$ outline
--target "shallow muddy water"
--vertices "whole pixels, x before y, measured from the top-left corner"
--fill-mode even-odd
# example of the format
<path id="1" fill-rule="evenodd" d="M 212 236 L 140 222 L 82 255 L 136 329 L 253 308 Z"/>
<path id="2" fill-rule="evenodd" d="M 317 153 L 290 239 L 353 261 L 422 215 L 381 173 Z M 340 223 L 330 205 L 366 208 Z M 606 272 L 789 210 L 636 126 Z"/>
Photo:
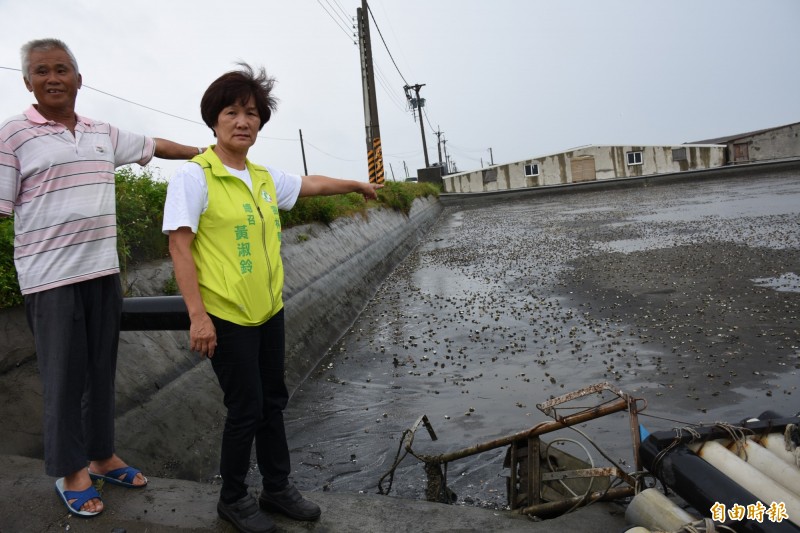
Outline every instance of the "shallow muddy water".
<path id="1" fill-rule="evenodd" d="M 732 179 L 536 197 L 465 209 L 447 206 L 436 226 L 384 282 L 359 317 L 292 398 L 285 416 L 293 463 L 293 479 L 302 489 L 377 492 L 378 483 L 394 462 L 405 429 L 426 414 L 439 438 L 434 443 L 423 429 L 418 430 L 413 449 L 430 455 L 455 450 L 523 430 L 547 419 L 535 404 L 604 380 L 649 404 L 640 420 L 650 431 L 703 422 L 735 422 L 768 409 L 791 416 L 800 410 L 797 374 L 800 363 L 800 291 L 800 177 L 761 177 L 757 179 Z M 447 481 L 461 503 L 489 506 L 506 505 L 504 447 L 448 464 Z M 627 416 L 617 413 L 579 427 L 627 470 L 633 469 Z M 407 455 L 393 476 L 391 494 L 424 499 L 425 475 L 421 461 Z M 552 436 L 581 439 L 574 431 L 562 430 Z M 586 454 L 573 444 L 565 444 L 574 455 Z"/>

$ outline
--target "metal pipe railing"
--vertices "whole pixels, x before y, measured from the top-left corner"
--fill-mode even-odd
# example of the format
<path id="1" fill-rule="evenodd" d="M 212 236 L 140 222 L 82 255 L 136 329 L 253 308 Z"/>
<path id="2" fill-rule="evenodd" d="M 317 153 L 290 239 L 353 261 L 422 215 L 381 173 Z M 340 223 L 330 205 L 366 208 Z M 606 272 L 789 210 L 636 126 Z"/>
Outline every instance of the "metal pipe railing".
<path id="1" fill-rule="evenodd" d="M 153 297 L 132 297 L 124 298 L 123 301 L 120 330 L 125 331 L 185 330 L 189 330 L 190 322 L 187 309 L 182 296 L 155 296 Z"/>

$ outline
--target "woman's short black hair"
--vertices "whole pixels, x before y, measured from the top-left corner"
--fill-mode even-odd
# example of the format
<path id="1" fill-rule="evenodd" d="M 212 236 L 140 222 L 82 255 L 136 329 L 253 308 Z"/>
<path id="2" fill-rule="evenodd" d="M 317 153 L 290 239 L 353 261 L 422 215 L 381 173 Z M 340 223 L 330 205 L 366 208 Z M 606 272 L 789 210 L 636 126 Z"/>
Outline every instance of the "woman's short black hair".
<path id="1" fill-rule="evenodd" d="M 220 113 L 224 108 L 237 103 L 244 105 L 253 96 L 260 118 L 259 132 L 269 120 L 273 111 L 277 110 L 277 99 L 271 94 L 276 80 L 268 75 L 263 67 L 259 68 L 257 73 L 246 63 L 237 63 L 241 68 L 224 74 L 211 83 L 205 92 L 201 100 L 201 115 L 204 121 L 212 130 L 216 124 Z"/>

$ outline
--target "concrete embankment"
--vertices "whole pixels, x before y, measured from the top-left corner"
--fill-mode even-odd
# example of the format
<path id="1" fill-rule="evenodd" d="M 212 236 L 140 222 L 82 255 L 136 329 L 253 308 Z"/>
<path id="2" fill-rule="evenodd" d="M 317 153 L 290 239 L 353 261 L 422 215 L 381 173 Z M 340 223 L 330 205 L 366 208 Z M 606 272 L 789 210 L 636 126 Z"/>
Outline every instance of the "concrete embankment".
<path id="1" fill-rule="evenodd" d="M 314 224 L 287 229 L 283 235 L 283 253 L 286 276 L 285 301 L 287 321 L 287 383 L 292 391 L 356 317 L 383 278 L 415 245 L 419 235 L 434 223 L 442 208 L 437 199 L 418 199 L 408 216 L 388 209 L 372 209 L 367 216 L 336 220 L 329 226 Z M 187 332 L 153 331 L 121 333 L 117 379 L 117 447 L 120 455 L 153 476 L 199 480 L 207 480 L 216 471 L 219 442 L 224 416 L 221 394 L 210 364 L 189 352 Z M 21 307 L 2 311 L 0 322 L 0 410 L 5 435 L 0 441 L 0 453 L 37 458 L 42 457 L 41 410 L 41 390 L 32 340 Z M 172 272 L 168 261 L 132 271 L 125 284 L 131 295 L 144 296 L 157 295 Z"/>
<path id="2" fill-rule="evenodd" d="M 186 480 L 215 470 L 219 436 L 224 413 L 216 381 L 209 364 L 188 352 L 186 332 L 122 332 L 119 361 L 117 441 L 119 454 L 149 474 L 150 486 L 140 491 L 107 486 L 102 493 L 108 509 L 96 519 L 84 520 L 69 515 L 55 497 L 52 478 L 45 476 L 41 456 L 41 396 L 34 352 L 21 308 L 0 313 L 0 415 L 5 429 L 0 445 L 0 531 L 49 532 L 61 531 L 100 532 L 233 531 L 215 512 L 219 484 Z M 417 243 L 417 237 L 436 221 L 441 209 L 438 200 L 417 201 L 409 217 L 391 212 L 372 212 L 368 220 L 341 220 L 328 227 L 314 226 L 290 229 L 284 235 L 288 329 L 287 380 L 293 390 L 330 345 L 347 328 L 388 271 Z M 587 533 L 621 531 L 625 520 L 618 505 L 601 503 L 554 520 L 539 523 L 514 513 L 467 506 L 455 506 L 360 493 L 314 492 L 310 495 L 324 510 L 320 521 L 309 525 L 275 517 L 282 532 L 402 532 L 412 529 L 431 532 L 538 531 L 581 531 Z M 171 273 L 168 262 L 137 271 L 126 280 L 132 294 L 141 296 L 157 293 Z"/>
<path id="3" fill-rule="evenodd" d="M 0 532 L 7 533 L 181 533 L 233 532 L 234 528 L 217 516 L 218 485 L 150 477 L 148 487 L 141 491 L 107 486 L 102 490 L 106 510 L 98 516 L 88 520 L 70 515 L 57 499 L 53 489 L 53 480 L 41 474 L 43 466 L 40 460 L 0 454 Z M 410 530 L 428 533 L 483 533 L 497 531 L 507 533 L 570 532 L 593 533 L 611 533 L 624 531 L 624 509 L 612 503 L 598 503 L 549 521 L 536 521 L 516 513 L 403 499 L 373 494 L 314 492 L 310 497 L 319 504 L 323 512 L 319 521 L 311 523 L 298 522 L 279 515 L 272 515 L 280 531 L 284 533 L 316 532 L 321 533 L 405 533 Z"/>

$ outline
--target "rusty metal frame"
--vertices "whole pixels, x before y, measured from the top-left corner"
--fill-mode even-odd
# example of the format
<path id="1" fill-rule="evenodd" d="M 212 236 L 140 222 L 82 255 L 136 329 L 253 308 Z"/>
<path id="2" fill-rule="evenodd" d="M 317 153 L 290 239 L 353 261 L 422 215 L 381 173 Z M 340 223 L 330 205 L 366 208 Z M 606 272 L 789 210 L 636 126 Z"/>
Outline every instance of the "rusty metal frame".
<path id="1" fill-rule="evenodd" d="M 536 405 L 544 414 L 551 417 L 554 421 L 542 422 L 526 430 L 496 439 L 444 454 L 430 455 L 417 452 L 412 449 L 414 436 L 420 425 L 424 425 L 433 441 L 438 439 L 426 415 L 420 416 L 406 434 L 404 446 L 406 451 L 426 463 L 427 467 L 445 465 L 450 462 L 504 446 L 509 446 L 511 469 L 509 500 L 512 508 L 526 514 L 548 513 L 562 511 L 603 499 L 615 499 L 635 494 L 636 479 L 616 467 L 591 468 L 549 473 L 542 473 L 540 463 L 541 435 L 622 411 L 628 411 L 633 444 L 635 469 L 641 471 L 639 452 L 640 440 L 638 418 L 638 412 L 646 408 L 646 402 L 633 397 L 603 381 Z M 630 486 L 613 488 L 555 502 L 543 503 L 541 499 L 542 483 L 569 478 L 613 477 L 623 480 Z M 557 407 L 576 399 L 608 391 L 617 397 L 600 405 L 591 406 L 565 416 L 558 413 Z M 517 490 L 517 466 L 523 459 L 527 460 L 527 506 L 519 508 L 520 495 Z M 521 443 L 526 443 L 527 458 L 520 457 Z M 643 401 L 643 407 L 639 408 L 638 401 Z"/>
<path id="2" fill-rule="evenodd" d="M 537 408 L 545 414 L 558 421 L 562 421 L 569 417 L 563 417 L 558 414 L 556 407 L 562 404 L 587 396 L 594 394 L 599 394 L 606 391 L 610 392 L 626 402 L 629 415 L 630 426 L 634 455 L 634 464 L 637 471 L 641 470 L 641 461 L 639 456 L 640 436 L 638 418 L 638 412 L 646 409 L 646 403 L 643 399 L 644 405 L 640 410 L 637 404 L 637 399 L 632 397 L 624 392 L 620 389 L 613 387 L 608 382 L 601 382 L 549 400 L 543 403 L 537 404 Z M 595 412 L 600 406 L 588 409 L 583 412 Z"/>

